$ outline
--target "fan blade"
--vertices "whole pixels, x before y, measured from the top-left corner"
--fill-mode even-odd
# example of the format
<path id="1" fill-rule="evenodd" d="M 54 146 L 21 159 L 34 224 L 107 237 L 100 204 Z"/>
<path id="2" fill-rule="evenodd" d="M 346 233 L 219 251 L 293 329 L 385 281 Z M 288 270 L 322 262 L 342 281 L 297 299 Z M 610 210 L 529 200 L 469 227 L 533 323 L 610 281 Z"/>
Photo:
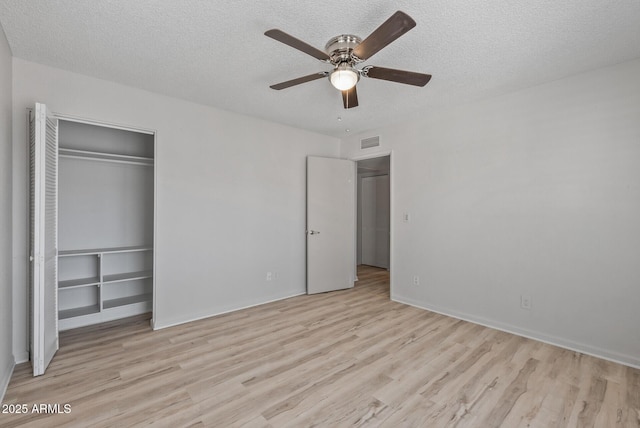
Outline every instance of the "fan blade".
<path id="1" fill-rule="evenodd" d="M 358 106 L 358 100 L 357 95 L 356 86 L 353 86 L 351 89 L 342 91 L 343 104 L 345 109 L 353 108 Z"/>
<path id="2" fill-rule="evenodd" d="M 304 83 L 319 79 L 327 76 L 329 72 L 319 72 L 294 79 L 276 84 L 269 86 L 275 90 L 279 90 L 287 88 Z"/>
<path id="3" fill-rule="evenodd" d="M 330 59 L 329 55 L 325 52 L 318 49 L 278 29 L 272 29 L 263 33 L 267 36 L 292 47 L 316 58 L 322 61 L 329 61 Z"/>
<path id="4" fill-rule="evenodd" d="M 381 25 L 354 49 L 353 55 L 361 60 L 365 60 L 369 58 L 386 46 L 416 26 L 416 22 L 408 15 L 401 11 L 397 11 L 386 21 Z"/>
<path id="5" fill-rule="evenodd" d="M 379 79 L 400 83 L 423 87 L 429 82 L 432 76 L 428 74 L 419 73 L 415 72 L 385 68 L 381 67 L 368 66 L 363 69 L 362 75 L 370 78 Z"/>

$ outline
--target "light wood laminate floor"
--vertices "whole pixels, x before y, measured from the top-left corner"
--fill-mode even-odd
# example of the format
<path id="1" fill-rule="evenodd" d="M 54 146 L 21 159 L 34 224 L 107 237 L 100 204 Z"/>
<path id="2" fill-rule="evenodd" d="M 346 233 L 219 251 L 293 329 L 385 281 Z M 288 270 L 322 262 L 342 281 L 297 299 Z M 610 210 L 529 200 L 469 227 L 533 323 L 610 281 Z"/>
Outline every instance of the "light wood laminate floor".
<path id="1" fill-rule="evenodd" d="M 0 415 L 0 427 L 29 426 L 127 427 L 155 423 L 159 426 L 336 427 L 348 426 L 419 427 L 640 427 L 640 370 L 638 370 L 390 301 L 387 271 L 363 267 L 358 285 L 354 289 L 312 296 L 301 296 L 158 331 L 151 331 L 144 317 L 60 333 L 61 347 L 44 377 L 32 378 L 28 364 L 17 366 L 3 404 L 70 404 L 71 414 Z"/>

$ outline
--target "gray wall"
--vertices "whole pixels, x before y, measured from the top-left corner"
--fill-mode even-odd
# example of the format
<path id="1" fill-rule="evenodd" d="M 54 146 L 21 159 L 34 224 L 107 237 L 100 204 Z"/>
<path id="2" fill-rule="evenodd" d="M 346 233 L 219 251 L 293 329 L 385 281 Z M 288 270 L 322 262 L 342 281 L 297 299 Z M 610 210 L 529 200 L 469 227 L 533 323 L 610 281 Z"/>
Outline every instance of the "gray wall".
<path id="1" fill-rule="evenodd" d="M 14 364 L 12 348 L 12 220 L 12 108 L 11 104 L 12 94 L 12 62 L 11 53 L 3 30 L 0 25 L 0 401 L 1 401 L 9 381 Z"/>
<path id="2" fill-rule="evenodd" d="M 512 94 L 418 117 L 405 123 L 343 140 L 342 156 L 352 159 L 362 155 L 358 140 L 380 134 L 381 148 L 366 151 L 393 152 L 392 264 L 392 299 L 397 300 L 638 366 L 640 362 L 640 190 L 640 60 L 634 61 L 555 81 Z M 521 295 L 531 296 L 532 310 L 520 308 Z M 402 212 L 410 212 L 410 223 L 402 223 Z M 420 286 L 412 285 L 412 276 L 420 276 Z"/>
<path id="3" fill-rule="evenodd" d="M 55 113 L 157 131 L 156 174 L 156 279 L 154 322 L 159 328 L 302 293 L 305 289 L 305 163 L 306 155 L 339 156 L 340 140 L 268 122 L 29 62 L 15 58 L 13 95 L 14 175 L 14 255 L 14 298 L 17 323 L 15 327 L 17 360 L 26 360 L 26 253 L 26 203 L 27 199 L 25 110 L 37 101 L 45 103 Z M 276 280 L 266 281 L 266 272 L 277 272 Z"/>

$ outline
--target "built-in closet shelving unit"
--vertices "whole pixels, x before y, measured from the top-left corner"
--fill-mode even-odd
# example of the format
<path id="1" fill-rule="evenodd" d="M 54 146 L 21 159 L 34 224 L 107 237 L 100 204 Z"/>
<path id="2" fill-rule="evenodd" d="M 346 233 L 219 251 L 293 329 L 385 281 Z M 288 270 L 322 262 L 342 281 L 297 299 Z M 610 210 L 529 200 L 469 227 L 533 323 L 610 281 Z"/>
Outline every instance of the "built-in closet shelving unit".
<path id="1" fill-rule="evenodd" d="M 58 225 L 59 239 L 58 264 L 58 310 L 59 329 L 63 330 L 108 321 L 151 311 L 153 298 L 153 248 L 154 136 L 151 134 L 72 121 L 60 120 L 59 135 Z"/>

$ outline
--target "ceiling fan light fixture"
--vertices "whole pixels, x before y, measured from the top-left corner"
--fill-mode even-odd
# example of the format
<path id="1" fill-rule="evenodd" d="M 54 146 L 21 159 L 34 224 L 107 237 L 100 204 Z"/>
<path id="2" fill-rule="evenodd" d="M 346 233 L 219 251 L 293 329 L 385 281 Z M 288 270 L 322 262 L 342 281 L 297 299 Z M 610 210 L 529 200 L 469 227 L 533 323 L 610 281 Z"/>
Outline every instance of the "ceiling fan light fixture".
<path id="1" fill-rule="evenodd" d="M 359 79 L 359 73 L 351 66 L 347 64 L 340 64 L 331 72 L 330 77 L 331 84 L 337 89 L 341 91 L 349 90 L 355 86 Z"/>
<path id="2" fill-rule="evenodd" d="M 431 75 L 403 70 L 393 69 L 369 65 L 359 68 L 355 68 L 361 63 L 366 61 L 382 49 L 416 26 L 416 22 L 412 18 L 402 11 L 397 11 L 363 40 L 357 36 L 350 34 L 341 34 L 329 40 L 322 51 L 278 29 L 272 29 L 265 32 L 266 36 L 300 51 L 334 67 L 333 71 L 322 71 L 269 86 L 276 91 L 320 79 L 327 76 L 332 85 L 341 92 L 344 109 L 350 109 L 358 106 L 358 97 L 356 89 L 356 85 L 361 77 L 381 80 L 422 87 L 429 82 Z"/>

